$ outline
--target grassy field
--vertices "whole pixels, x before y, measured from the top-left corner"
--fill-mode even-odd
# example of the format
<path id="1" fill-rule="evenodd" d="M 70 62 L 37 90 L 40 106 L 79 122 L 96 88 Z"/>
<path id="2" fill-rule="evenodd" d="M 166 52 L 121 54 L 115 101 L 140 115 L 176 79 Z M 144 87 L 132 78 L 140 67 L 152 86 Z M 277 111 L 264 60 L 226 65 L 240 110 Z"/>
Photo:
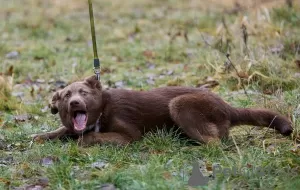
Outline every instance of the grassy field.
<path id="1" fill-rule="evenodd" d="M 16 0 L 10 1 L 0 0 L 0 72 L 5 72 L 13 65 L 13 85 L 11 91 L 8 77 L 1 76 L 0 93 L 0 189 L 31 189 L 35 188 L 48 189 L 99 189 L 104 182 L 112 184 L 121 189 L 300 189 L 300 183 L 300 60 L 300 6 L 295 0 L 293 6 L 288 6 L 285 1 L 267 0 L 258 0 L 245 4 L 235 4 L 233 0 L 205 0 L 201 1 L 191 0 L 150 0 L 93 0 L 98 49 L 102 65 L 101 79 L 104 86 L 113 88 L 146 89 L 162 86 L 174 85 L 198 86 L 204 84 L 214 84 L 212 90 L 232 105 L 242 107 L 263 107 L 272 109 L 288 116 L 293 122 L 295 130 L 291 137 L 284 137 L 271 130 L 247 126 L 233 128 L 230 138 L 219 145 L 198 145 L 180 137 L 175 131 L 160 130 L 156 133 L 149 134 L 141 141 L 125 147 L 118 147 L 110 145 L 81 148 L 72 141 L 39 142 L 31 143 L 29 135 L 55 129 L 59 124 L 58 116 L 51 115 L 48 106 L 49 99 L 55 90 L 71 82 L 93 74 L 93 58 L 87 1 L 72 0 L 26 0 Z M 212 175 L 212 166 L 217 163 L 224 167 L 246 168 L 247 172 L 236 175 L 221 175 L 211 179 L 206 186 L 191 187 L 187 184 L 195 162 L 199 163 L 206 175 Z M 271 168 L 266 175 L 260 176 L 254 168 Z M 225 55 L 230 54 L 231 65 Z"/>

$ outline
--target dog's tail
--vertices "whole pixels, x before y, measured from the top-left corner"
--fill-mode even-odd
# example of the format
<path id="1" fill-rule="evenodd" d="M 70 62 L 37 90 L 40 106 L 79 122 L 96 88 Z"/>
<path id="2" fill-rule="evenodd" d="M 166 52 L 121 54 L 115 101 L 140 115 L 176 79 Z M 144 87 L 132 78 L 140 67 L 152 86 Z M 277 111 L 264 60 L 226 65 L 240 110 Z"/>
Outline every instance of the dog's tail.
<path id="1" fill-rule="evenodd" d="M 287 118 L 277 113 L 264 109 L 258 109 L 238 108 L 233 108 L 231 112 L 231 122 L 232 126 L 241 125 L 248 125 L 261 126 L 273 128 L 277 130 L 282 134 L 287 136 L 291 134 L 293 131 L 292 125 L 291 121 Z"/>

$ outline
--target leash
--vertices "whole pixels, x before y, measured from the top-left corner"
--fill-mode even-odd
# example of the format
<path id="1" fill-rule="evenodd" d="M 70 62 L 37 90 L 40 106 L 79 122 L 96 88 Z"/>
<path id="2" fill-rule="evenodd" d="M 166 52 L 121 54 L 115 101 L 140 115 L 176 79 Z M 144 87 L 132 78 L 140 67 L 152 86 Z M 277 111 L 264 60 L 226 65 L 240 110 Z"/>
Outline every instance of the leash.
<path id="1" fill-rule="evenodd" d="M 100 80 L 100 61 L 98 57 L 97 48 L 95 32 L 94 19 L 93 13 L 92 0 L 88 0 L 89 6 L 90 26 L 91 24 L 91 33 L 93 45 L 94 61 L 94 72 L 96 76 L 97 80 Z"/>
<path id="2" fill-rule="evenodd" d="M 97 49 L 96 38 L 95 32 L 94 19 L 93 13 L 92 0 L 88 0 L 89 8 L 90 23 L 91 29 L 91 33 L 93 45 L 94 61 L 94 72 L 98 81 L 100 81 L 100 61 L 98 57 Z M 99 132 L 101 127 L 100 116 L 97 120 L 95 125 L 94 128 L 94 132 Z"/>

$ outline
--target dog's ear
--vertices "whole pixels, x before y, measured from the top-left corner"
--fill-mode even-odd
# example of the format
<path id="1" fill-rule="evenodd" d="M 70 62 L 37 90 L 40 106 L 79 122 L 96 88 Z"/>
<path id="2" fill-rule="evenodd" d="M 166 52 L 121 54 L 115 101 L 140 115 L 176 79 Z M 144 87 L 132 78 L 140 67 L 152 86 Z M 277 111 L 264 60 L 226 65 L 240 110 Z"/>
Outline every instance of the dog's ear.
<path id="1" fill-rule="evenodd" d="M 100 81 L 98 81 L 95 75 L 88 77 L 85 79 L 85 83 L 92 88 L 96 88 L 100 90 L 102 89 Z"/>
<path id="2" fill-rule="evenodd" d="M 60 90 L 56 92 L 55 92 L 52 97 L 52 99 L 49 106 L 51 110 L 51 113 L 54 114 L 58 113 L 58 102 L 61 98 L 60 93 L 61 95 L 61 90 Z"/>

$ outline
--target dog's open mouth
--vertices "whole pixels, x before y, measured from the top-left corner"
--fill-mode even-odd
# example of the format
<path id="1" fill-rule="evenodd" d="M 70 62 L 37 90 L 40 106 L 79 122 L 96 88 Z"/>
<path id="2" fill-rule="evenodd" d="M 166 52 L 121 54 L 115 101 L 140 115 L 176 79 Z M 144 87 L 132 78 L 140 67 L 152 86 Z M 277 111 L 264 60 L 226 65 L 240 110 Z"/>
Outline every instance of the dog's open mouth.
<path id="1" fill-rule="evenodd" d="M 86 112 L 84 111 L 75 111 L 73 116 L 72 121 L 74 125 L 74 129 L 77 131 L 83 131 L 86 127 L 88 117 Z"/>

